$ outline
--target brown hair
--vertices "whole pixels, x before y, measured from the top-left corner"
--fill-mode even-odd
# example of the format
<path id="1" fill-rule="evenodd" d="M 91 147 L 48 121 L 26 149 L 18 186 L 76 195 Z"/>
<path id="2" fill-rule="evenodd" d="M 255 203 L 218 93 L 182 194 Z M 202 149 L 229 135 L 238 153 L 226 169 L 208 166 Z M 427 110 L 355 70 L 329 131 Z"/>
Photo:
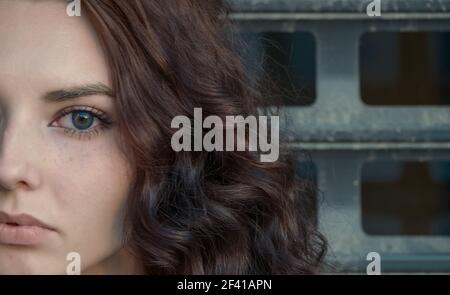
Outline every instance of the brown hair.
<path id="1" fill-rule="evenodd" d="M 133 165 L 135 175 L 128 201 L 127 215 L 125 220 L 126 240 L 148 274 L 310 274 L 318 271 L 326 250 L 326 242 L 317 230 L 315 220 L 315 191 L 308 180 L 296 178 L 293 163 L 285 157 L 273 163 L 262 163 L 254 152 L 174 152 L 170 147 L 171 138 L 176 130 L 169 127 L 174 116 L 185 115 L 192 119 L 194 107 L 201 107 L 204 114 L 220 116 L 256 114 L 262 102 L 261 91 L 248 75 L 238 54 L 233 50 L 231 21 L 227 18 L 230 8 L 223 0 L 84 0 L 86 10 L 99 36 L 109 60 L 119 116 L 118 122 L 124 150 Z"/>

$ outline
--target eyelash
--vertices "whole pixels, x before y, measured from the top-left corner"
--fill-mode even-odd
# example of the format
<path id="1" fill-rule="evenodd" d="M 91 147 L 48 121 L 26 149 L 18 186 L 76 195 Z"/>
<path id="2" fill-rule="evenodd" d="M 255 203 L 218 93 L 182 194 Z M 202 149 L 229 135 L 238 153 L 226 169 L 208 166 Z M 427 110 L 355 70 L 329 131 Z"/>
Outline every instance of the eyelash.
<path id="1" fill-rule="evenodd" d="M 78 136 L 78 139 L 83 139 L 87 138 L 89 139 L 100 134 L 101 132 L 111 128 L 114 122 L 112 120 L 106 113 L 98 109 L 93 106 L 74 106 L 62 110 L 58 115 L 56 119 L 52 121 L 51 125 L 60 120 L 66 116 L 71 115 L 77 112 L 85 112 L 93 116 L 95 121 L 95 119 L 99 120 L 98 126 L 94 127 L 90 127 L 85 130 L 81 130 L 74 128 L 55 126 L 51 127 L 63 128 L 65 134 L 69 136 Z"/>

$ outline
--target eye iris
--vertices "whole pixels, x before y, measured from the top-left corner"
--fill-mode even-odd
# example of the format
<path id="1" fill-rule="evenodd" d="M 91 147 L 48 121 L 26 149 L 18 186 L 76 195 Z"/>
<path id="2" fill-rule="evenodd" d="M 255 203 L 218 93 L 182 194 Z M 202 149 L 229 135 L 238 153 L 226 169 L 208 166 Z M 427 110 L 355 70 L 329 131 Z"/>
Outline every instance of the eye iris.
<path id="1" fill-rule="evenodd" d="M 82 111 L 78 111 L 80 112 L 74 112 L 72 115 L 72 122 L 76 128 L 82 130 L 90 128 L 93 125 L 94 119 L 93 115 L 88 112 Z"/>

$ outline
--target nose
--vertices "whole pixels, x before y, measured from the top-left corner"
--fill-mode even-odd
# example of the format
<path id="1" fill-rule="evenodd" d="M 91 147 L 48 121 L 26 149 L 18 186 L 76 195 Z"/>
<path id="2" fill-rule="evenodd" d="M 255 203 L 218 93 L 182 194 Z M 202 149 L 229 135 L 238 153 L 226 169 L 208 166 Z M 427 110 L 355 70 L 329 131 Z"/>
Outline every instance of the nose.
<path id="1" fill-rule="evenodd" d="M 0 191 L 12 191 L 21 188 L 29 190 L 38 187 L 40 182 L 38 175 L 32 166 L 29 160 L 31 156 L 30 153 L 33 150 L 27 142 L 27 137 L 24 132 L 19 132 L 18 128 L 14 129 L 10 128 L 10 130 L 4 130 L 4 132 L 0 132 Z"/>

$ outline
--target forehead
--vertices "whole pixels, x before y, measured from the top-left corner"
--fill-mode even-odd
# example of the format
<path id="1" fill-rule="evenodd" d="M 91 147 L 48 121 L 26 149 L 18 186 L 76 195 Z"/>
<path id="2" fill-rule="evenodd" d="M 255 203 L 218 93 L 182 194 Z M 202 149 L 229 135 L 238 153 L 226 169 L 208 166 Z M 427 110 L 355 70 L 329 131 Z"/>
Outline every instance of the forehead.
<path id="1" fill-rule="evenodd" d="M 20 82 L 34 84 L 44 84 L 50 81 L 57 83 L 67 79 L 76 80 L 94 79 L 106 83 L 108 82 L 103 80 L 108 76 L 105 58 L 97 37 L 91 25 L 83 13 L 81 17 L 76 16 L 72 17 L 68 16 L 66 12 L 67 1 L 62 0 L 0 0 L 0 89 L 10 83 Z"/>

